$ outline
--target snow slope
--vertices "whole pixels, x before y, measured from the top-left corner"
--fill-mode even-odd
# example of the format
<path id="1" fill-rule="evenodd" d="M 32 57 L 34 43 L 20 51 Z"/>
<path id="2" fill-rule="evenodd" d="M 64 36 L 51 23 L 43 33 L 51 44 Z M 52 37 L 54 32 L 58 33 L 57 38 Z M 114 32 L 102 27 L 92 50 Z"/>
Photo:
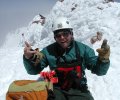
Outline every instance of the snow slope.
<path id="1" fill-rule="evenodd" d="M 39 19 L 39 17 L 37 14 L 35 17 L 29 24 L 27 27 L 22 28 L 18 29 L 12 34 L 11 33 L 7 36 L 6 41 L 2 47 L 0 49 L 0 58 L 1 56 L 0 65 L 0 100 L 5 100 L 5 93 L 6 93 L 9 86 L 12 81 L 20 79 L 36 79 L 40 76 L 36 75 L 28 75 L 25 69 L 24 68 L 22 59 L 24 46 L 24 41 L 21 35 L 24 33 L 25 37 L 25 39 L 29 41 L 31 43 L 33 43 L 33 48 L 39 47 L 41 49 L 54 41 L 52 30 L 51 28 L 53 20 L 59 16 L 64 16 L 68 17 L 71 21 L 72 25 L 74 29 L 74 35 L 75 39 L 84 43 L 90 46 L 95 50 L 100 47 L 102 41 L 97 42 L 93 45 L 90 42 L 90 38 L 95 35 L 97 31 L 103 33 L 103 37 L 102 40 L 105 38 L 108 40 L 111 48 L 111 57 L 110 55 L 111 64 L 108 72 L 107 75 L 103 76 L 97 76 L 90 73 L 90 71 L 86 70 L 86 72 L 88 80 L 88 84 L 89 88 L 93 95 L 95 99 L 96 100 L 119 100 L 120 98 L 120 90 L 119 86 L 120 78 L 120 66 L 119 68 L 120 62 L 120 47 L 119 49 L 120 43 L 120 3 L 116 2 L 105 3 L 104 0 L 64 0 L 64 2 L 60 2 L 58 1 L 49 14 L 46 19 L 46 23 L 42 27 L 40 23 L 38 24 L 32 24 L 33 21 Z M 71 9 L 76 8 L 73 10 Z"/>

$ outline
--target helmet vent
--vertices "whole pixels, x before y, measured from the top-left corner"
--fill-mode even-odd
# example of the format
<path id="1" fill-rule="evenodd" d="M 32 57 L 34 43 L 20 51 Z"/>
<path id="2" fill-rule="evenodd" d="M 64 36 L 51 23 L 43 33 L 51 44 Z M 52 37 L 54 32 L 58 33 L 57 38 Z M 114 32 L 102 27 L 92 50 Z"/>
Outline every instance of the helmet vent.
<path id="1" fill-rule="evenodd" d="M 70 24 L 68 23 L 70 22 L 66 21 L 67 24 Z"/>
<path id="2" fill-rule="evenodd" d="M 59 23 L 57 27 L 59 28 L 62 28 L 63 27 L 61 22 L 60 25 Z"/>

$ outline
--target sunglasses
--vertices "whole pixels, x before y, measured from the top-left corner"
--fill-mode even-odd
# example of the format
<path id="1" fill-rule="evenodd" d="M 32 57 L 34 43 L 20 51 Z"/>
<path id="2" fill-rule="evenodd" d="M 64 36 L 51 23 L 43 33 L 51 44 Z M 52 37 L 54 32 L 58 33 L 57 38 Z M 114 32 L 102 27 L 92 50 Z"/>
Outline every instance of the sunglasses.
<path id="1" fill-rule="evenodd" d="M 71 33 L 71 31 L 69 30 L 63 30 L 65 31 L 61 31 L 54 33 L 55 38 L 61 38 L 61 36 L 66 37 L 68 37 Z"/>

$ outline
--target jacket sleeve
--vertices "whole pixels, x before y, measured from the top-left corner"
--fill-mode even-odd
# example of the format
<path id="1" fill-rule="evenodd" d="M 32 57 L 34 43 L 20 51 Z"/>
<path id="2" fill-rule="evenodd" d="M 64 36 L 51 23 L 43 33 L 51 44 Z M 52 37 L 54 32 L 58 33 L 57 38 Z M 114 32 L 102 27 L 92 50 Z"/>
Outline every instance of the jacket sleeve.
<path id="1" fill-rule="evenodd" d="M 110 65 L 110 61 L 108 62 L 103 62 L 99 60 L 98 56 L 95 56 L 95 54 L 94 50 L 88 47 L 85 49 L 85 63 L 88 70 L 91 70 L 91 72 L 97 75 L 102 76 L 100 75 L 105 75 L 106 74 L 108 70 Z"/>
<path id="2" fill-rule="evenodd" d="M 36 66 L 34 66 L 32 62 L 30 60 L 26 59 L 24 55 L 23 56 L 23 63 L 26 70 L 28 74 L 35 75 L 40 73 L 40 71 L 42 71 L 46 66 L 47 68 L 48 63 L 45 56 L 41 59 L 40 63 Z M 43 52 L 43 54 L 44 54 L 44 53 Z"/>

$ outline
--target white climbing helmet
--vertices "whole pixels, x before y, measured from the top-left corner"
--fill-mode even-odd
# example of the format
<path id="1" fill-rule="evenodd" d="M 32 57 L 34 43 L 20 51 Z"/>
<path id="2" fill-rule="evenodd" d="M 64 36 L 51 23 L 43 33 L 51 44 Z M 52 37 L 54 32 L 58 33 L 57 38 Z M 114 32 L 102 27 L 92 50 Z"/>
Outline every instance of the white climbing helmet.
<path id="1" fill-rule="evenodd" d="M 53 22 L 52 27 L 53 32 L 54 32 L 61 29 L 73 29 L 71 25 L 69 20 L 65 17 L 59 17 Z"/>

